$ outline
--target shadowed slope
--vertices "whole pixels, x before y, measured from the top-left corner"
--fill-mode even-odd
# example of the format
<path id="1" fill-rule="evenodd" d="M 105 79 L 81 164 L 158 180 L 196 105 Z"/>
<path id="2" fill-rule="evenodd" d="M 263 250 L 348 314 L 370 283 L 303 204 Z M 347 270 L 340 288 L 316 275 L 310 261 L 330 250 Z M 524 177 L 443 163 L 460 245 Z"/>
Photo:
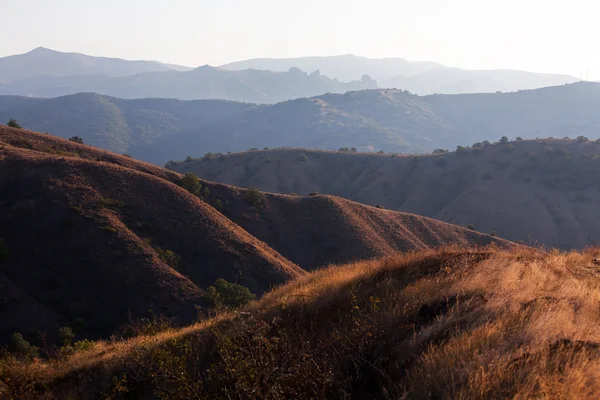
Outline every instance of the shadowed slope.
<path id="1" fill-rule="evenodd" d="M 31 330 L 74 324 L 78 319 L 88 335 L 106 335 L 133 316 L 138 317 L 153 313 L 170 316 L 195 316 L 194 304 L 200 304 L 201 290 L 220 278 L 238 282 L 258 293 L 303 274 L 302 270 L 235 225 L 201 200 L 163 178 L 178 175 L 116 155 L 107 162 L 85 159 L 64 149 L 78 151 L 85 157 L 106 155 L 88 147 L 56 141 L 57 147 L 46 152 L 36 150 L 46 139 L 41 135 L 5 129 L 0 137 L 0 236 L 10 253 L 0 260 L 0 271 L 13 289 L 5 311 L 12 312 L 14 302 L 32 310 L 32 305 L 48 309 L 55 318 L 52 324 L 41 322 Z M 21 319 L 4 319 L 1 327 L 3 336 L 33 324 L 25 317 L 34 311 L 22 314 Z M 34 149 L 18 148 L 9 143 L 19 143 L 20 136 L 34 139 L 20 144 Z M 150 174 L 126 167 L 129 162 Z"/>

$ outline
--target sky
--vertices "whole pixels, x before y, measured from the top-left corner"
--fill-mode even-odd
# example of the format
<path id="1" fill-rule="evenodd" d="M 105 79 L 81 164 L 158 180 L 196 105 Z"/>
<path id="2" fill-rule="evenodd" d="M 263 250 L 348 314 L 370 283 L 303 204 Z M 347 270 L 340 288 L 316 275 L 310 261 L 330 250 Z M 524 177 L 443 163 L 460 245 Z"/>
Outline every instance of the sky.
<path id="1" fill-rule="evenodd" d="M 434 61 L 450 66 L 472 69 L 510 68 L 539 72 L 564 73 L 588 80 L 600 80 L 600 53 L 594 39 L 600 37 L 600 24 L 596 23 L 600 5 L 592 0 L 353 0 L 0 0 L 0 57 L 27 52 L 37 47 L 46 47 L 54 50 L 120 58 L 154 60 L 193 67 L 208 64 L 217 66 L 229 62 L 259 57 L 289 57 L 352 54 L 373 58 L 400 57 L 415 61 Z"/>

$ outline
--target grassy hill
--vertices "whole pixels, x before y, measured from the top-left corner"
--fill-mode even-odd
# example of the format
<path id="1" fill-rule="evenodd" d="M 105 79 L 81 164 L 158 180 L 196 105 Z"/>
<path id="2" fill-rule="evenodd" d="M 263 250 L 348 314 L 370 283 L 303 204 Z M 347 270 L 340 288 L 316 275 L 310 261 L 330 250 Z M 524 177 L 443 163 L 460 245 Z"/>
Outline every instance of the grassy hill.
<path id="1" fill-rule="evenodd" d="M 81 338 L 107 337 L 132 320 L 154 316 L 171 317 L 181 322 L 197 316 L 196 306 L 212 308 L 205 298 L 205 290 L 220 278 L 243 285 L 256 295 L 324 265 L 393 254 L 397 251 L 425 249 L 449 243 L 478 244 L 494 243 L 500 247 L 512 247 L 511 243 L 462 228 L 416 216 L 385 211 L 332 197 L 304 198 L 269 194 L 203 181 L 196 196 L 183 189 L 182 175 L 126 157 L 69 141 L 20 129 L 0 128 L 0 343 L 15 331 L 37 340 L 37 332 L 45 332 L 51 342 L 60 326 L 74 326 Z"/>
<path id="2" fill-rule="evenodd" d="M 600 239 L 600 213 L 596 205 L 600 200 L 600 146 L 596 142 L 583 139 L 526 140 L 466 149 L 462 152 L 416 156 L 316 151 L 305 149 L 280 149 L 229 154 L 213 160 L 197 160 L 173 165 L 174 169 L 181 172 L 190 171 L 205 179 L 245 187 L 253 186 L 270 192 L 308 194 L 312 192 L 335 195 L 365 204 L 423 215 L 463 226 L 472 224 L 478 231 L 497 234 L 511 240 L 562 248 L 580 248 L 597 243 Z"/>
<path id="3" fill-rule="evenodd" d="M 91 350 L 79 352 L 68 359 L 26 363 L 8 359 L 0 366 L 0 393 L 17 398 L 166 398 L 173 399 L 206 398 L 322 399 L 329 398 L 447 398 L 475 399 L 488 398 L 562 398 L 595 399 L 598 393 L 599 345 L 597 302 L 599 281 L 594 262 L 600 255 L 597 249 L 569 253 L 551 252 L 522 248 L 506 252 L 491 248 L 475 250 L 448 248 L 395 256 L 316 271 L 271 292 L 239 313 L 225 312 L 181 330 L 168 330 L 153 336 L 142 336 L 125 341 L 100 342 Z"/>

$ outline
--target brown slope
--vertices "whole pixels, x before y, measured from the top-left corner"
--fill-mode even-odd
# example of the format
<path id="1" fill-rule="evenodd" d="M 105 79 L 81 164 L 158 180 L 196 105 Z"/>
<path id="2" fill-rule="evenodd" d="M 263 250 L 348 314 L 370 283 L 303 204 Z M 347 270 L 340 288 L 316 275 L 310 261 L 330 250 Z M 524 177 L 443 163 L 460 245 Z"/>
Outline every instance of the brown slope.
<path id="1" fill-rule="evenodd" d="M 223 206 L 223 213 L 237 224 L 256 237 L 268 244 L 288 259 L 307 270 L 312 270 L 332 263 L 336 264 L 393 254 L 399 251 L 421 250 L 449 244 L 476 245 L 486 245 L 493 243 L 501 247 L 514 246 L 510 242 L 464 228 L 421 216 L 381 209 L 330 196 L 315 196 L 305 197 L 270 194 L 265 194 L 265 204 L 256 208 L 246 200 L 247 191 L 229 186 L 205 182 L 211 193 L 208 201 L 214 203 L 218 198 Z"/>
<path id="2" fill-rule="evenodd" d="M 191 171 L 205 179 L 240 186 L 255 186 L 262 190 L 280 193 L 294 192 L 305 195 L 313 191 L 344 197 L 364 204 L 381 205 L 389 209 L 414 213 L 461 225 L 473 224 L 478 231 L 495 232 L 510 240 L 563 248 L 580 248 L 600 242 L 600 209 L 596 206 L 600 201 L 600 146 L 597 142 L 559 139 L 542 139 L 537 140 L 512 142 L 507 145 L 491 145 L 476 152 L 471 148 L 463 156 L 452 153 L 441 156 L 414 156 L 381 154 L 325 152 L 303 149 L 282 149 L 231 154 L 212 161 L 197 161 L 176 165 L 176 171 Z M 302 154 L 306 155 L 306 162 L 301 162 Z"/>
<path id="3" fill-rule="evenodd" d="M 60 325 L 79 325 L 82 332 L 89 336 L 106 335 L 132 317 L 144 316 L 152 312 L 164 315 L 189 317 L 195 314 L 194 304 L 202 304 L 200 288 L 208 286 L 220 277 L 243 284 L 258 293 L 303 274 L 302 270 L 232 223 L 201 200 L 162 178 L 114 164 L 14 147 L 7 138 L 15 131 L 5 130 L 0 143 L 0 234 L 10 251 L 10 256 L 0 261 L 0 272 L 6 282 L 1 291 L 5 303 L 0 312 L 0 334 L 4 337 L 14 331 L 30 332 L 41 328 L 30 323 L 36 309 L 46 309 L 45 316 L 56 316 L 42 327 L 51 330 Z M 159 258 L 159 248 L 173 250 L 181 259 L 176 271 Z M 21 318 L 14 318 L 15 307 L 23 307 Z M 113 155 L 122 163 L 136 163 Z M 157 175 L 171 175 L 156 168 Z M 40 136 L 23 132 L 18 135 Z M 87 146 L 75 146 L 80 150 Z"/>

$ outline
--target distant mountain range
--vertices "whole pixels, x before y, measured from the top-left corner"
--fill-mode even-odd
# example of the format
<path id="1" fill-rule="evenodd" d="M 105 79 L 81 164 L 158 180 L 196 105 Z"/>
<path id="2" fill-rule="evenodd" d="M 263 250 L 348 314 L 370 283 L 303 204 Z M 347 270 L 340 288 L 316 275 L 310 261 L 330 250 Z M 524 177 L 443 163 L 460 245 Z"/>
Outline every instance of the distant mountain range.
<path id="1" fill-rule="evenodd" d="M 180 160 L 188 156 L 199 157 L 208 152 L 242 151 L 250 148 L 298 147 L 336 150 L 341 147 L 354 147 L 359 151 L 379 151 L 409 153 L 429 152 L 438 148 L 455 149 L 457 145 L 467 145 L 484 140 L 496 141 L 502 136 L 530 138 L 584 135 L 595 139 L 600 137 L 600 83 L 579 83 L 548 88 L 510 93 L 417 96 L 404 91 L 378 89 L 320 96 L 283 102 L 272 105 L 260 105 L 214 100 L 189 101 L 156 99 L 127 100 L 87 93 L 50 99 L 40 99 L 0 95 L 0 121 L 4 122 L 11 118 L 17 119 L 24 127 L 65 137 L 80 136 L 86 143 L 120 153 L 128 153 L 139 159 L 162 165 L 171 160 Z"/>
<path id="2" fill-rule="evenodd" d="M 431 62 L 414 62 L 399 58 L 372 59 L 351 55 L 293 58 L 283 59 L 254 59 L 222 65 L 221 68 L 232 70 L 241 70 L 249 68 L 276 71 L 284 71 L 293 66 L 309 72 L 317 70 L 330 77 L 345 80 L 358 79 L 365 74 L 378 81 L 381 88 L 395 88 L 407 90 L 413 93 L 423 95 L 436 94 L 480 93 L 502 91 L 512 91 L 538 88 L 576 82 L 577 78 L 568 75 L 535 73 L 515 70 L 469 70 L 454 68 Z"/>
<path id="3" fill-rule="evenodd" d="M 13 81 L 17 79 L 40 77 L 57 77 L 99 75 L 115 77 L 133 75 L 151 72 L 178 71 L 190 70 L 190 68 L 162 63 L 154 61 L 132 61 L 114 58 L 95 57 L 77 53 L 64 53 L 40 47 L 27 53 L 0 58 L 0 83 Z"/>
<path id="4" fill-rule="evenodd" d="M 227 64 L 217 68 L 206 65 L 195 69 L 151 61 L 130 61 L 112 58 L 94 57 L 76 53 L 65 53 L 39 48 L 25 54 L 0 58 L 0 95 L 17 95 L 35 97 L 54 97 L 85 92 L 92 92 L 120 98 L 173 98 L 185 100 L 206 99 L 218 99 L 256 103 L 274 103 L 292 99 L 357 90 L 383 88 L 398 88 L 422 95 L 438 93 L 476 93 L 532 89 L 576 82 L 576 78 L 566 75 L 544 74 L 507 70 L 473 71 L 447 67 L 433 62 L 412 62 L 400 58 L 372 59 L 350 55 L 327 57 L 310 57 L 294 59 L 257 59 Z"/>
<path id="5" fill-rule="evenodd" d="M 347 91 L 378 88 L 377 83 L 367 76 L 358 81 L 342 82 L 324 76 L 317 72 L 308 74 L 297 68 L 290 68 L 284 72 L 273 72 L 257 70 L 231 71 L 208 66 L 192 69 L 145 61 L 128 61 L 57 52 L 46 49 L 37 49 L 29 53 L 0 59 L 0 94 L 36 97 L 54 97 L 85 92 L 92 92 L 122 98 L 170 98 L 186 100 L 203 99 L 220 99 L 256 103 L 274 103 L 295 98 L 316 96 L 327 92 L 342 93 Z"/>

